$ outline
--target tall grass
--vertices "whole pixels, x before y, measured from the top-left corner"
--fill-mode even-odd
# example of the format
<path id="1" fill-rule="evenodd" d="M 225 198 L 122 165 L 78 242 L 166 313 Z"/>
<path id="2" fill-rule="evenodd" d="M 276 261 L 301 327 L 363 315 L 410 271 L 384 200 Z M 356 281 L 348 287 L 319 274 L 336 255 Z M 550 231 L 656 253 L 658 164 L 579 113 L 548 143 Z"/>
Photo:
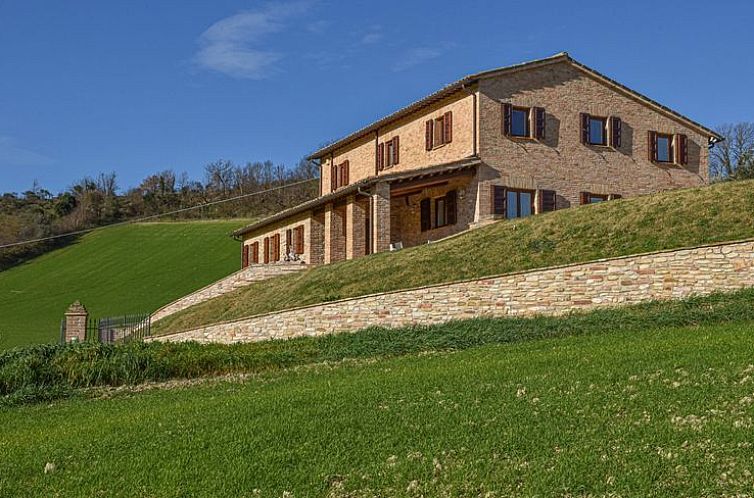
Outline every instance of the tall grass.
<path id="1" fill-rule="evenodd" d="M 150 381 L 193 378 L 240 372 L 253 373 L 286 368 L 310 363 L 405 355 L 424 351 L 459 350 L 480 346 L 556 337 L 664 327 L 710 324 L 738 321 L 754 321 L 754 288 L 733 293 L 699 297 L 676 302 L 665 301 L 559 317 L 495 319 L 479 319 L 451 322 L 443 325 L 397 329 L 372 328 L 349 334 L 235 345 L 184 343 L 148 343 L 134 342 L 120 345 L 93 343 L 58 345 L 40 345 L 13 349 L 0 353 L 0 392 L 3 404 L 49 400 L 74 394 L 76 389 L 98 386 L 134 385 Z"/>

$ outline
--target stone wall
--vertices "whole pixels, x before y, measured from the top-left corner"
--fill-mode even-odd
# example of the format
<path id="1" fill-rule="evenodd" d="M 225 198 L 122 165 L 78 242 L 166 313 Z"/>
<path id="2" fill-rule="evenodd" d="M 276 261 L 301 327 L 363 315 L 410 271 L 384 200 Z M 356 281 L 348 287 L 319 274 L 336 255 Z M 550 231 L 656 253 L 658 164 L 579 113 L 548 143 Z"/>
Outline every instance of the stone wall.
<path id="1" fill-rule="evenodd" d="M 481 279 L 362 297 L 261 315 L 233 322 L 221 323 L 156 339 L 165 341 L 240 342 L 322 335 L 356 330 L 371 326 L 398 327 L 417 324 L 425 325 L 475 317 L 498 317 L 563 314 L 571 311 L 637 303 L 656 299 L 676 299 L 754 286 L 754 240 L 609 259 L 580 264 L 517 273 Z"/>
<path id="2" fill-rule="evenodd" d="M 151 316 L 151 321 L 154 322 L 192 306 L 227 293 L 239 288 L 247 286 L 254 282 L 304 270 L 310 266 L 299 262 L 285 262 L 276 264 L 258 264 L 247 267 L 192 293 L 164 306 L 156 311 Z"/>

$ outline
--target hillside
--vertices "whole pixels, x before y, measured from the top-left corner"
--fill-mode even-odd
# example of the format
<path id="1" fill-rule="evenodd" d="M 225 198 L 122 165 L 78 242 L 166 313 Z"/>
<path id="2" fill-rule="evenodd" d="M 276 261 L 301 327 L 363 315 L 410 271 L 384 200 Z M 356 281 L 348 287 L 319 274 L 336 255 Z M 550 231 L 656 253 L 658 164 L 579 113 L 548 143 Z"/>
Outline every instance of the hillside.
<path id="1" fill-rule="evenodd" d="M 275 350 L 293 344 L 292 352 L 304 355 L 321 347 L 334 361 L 282 371 L 260 369 L 258 375 L 147 389 L 93 392 L 94 399 L 79 399 L 0 409 L 0 496 L 334 496 L 746 496 L 751 490 L 754 467 L 751 457 L 752 376 L 751 291 L 728 297 L 656 304 L 561 318 L 458 322 L 417 331 L 377 331 L 311 339 L 235 346 L 159 345 L 153 346 L 208 352 L 207 360 L 224 350 L 241 359 L 243 351 L 256 351 L 263 362 Z M 368 355 L 369 346 L 382 347 L 387 355 L 411 344 L 415 336 L 434 343 L 427 352 L 391 358 Z M 464 343 L 492 337 L 496 333 L 514 343 L 465 348 Z M 519 343 L 525 329 L 543 338 Z M 678 327 L 696 319 L 700 325 Z"/>
<path id="2" fill-rule="evenodd" d="M 596 259 L 754 237 L 754 180 L 716 184 L 708 187 L 667 192 L 654 195 L 562 210 L 521 220 L 502 221 L 441 242 L 403 250 L 395 253 L 382 253 L 351 261 L 315 268 L 305 272 L 253 285 L 193 307 L 158 322 L 154 328 L 155 333 L 177 332 L 212 323 L 288 308 L 374 293 L 499 274 L 527 269 L 587 261 Z"/>
<path id="3" fill-rule="evenodd" d="M 0 349 L 24 344 L 55 341 L 59 338 L 59 325 L 66 307 L 77 299 L 82 300 L 93 316 L 108 316 L 129 313 L 150 312 L 167 303 L 238 269 L 239 265 L 238 244 L 229 237 L 230 231 L 244 224 L 245 220 L 228 221 L 174 222 L 135 224 L 97 230 L 83 236 L 71 245 L 58 249 L 0 273 Z"/>

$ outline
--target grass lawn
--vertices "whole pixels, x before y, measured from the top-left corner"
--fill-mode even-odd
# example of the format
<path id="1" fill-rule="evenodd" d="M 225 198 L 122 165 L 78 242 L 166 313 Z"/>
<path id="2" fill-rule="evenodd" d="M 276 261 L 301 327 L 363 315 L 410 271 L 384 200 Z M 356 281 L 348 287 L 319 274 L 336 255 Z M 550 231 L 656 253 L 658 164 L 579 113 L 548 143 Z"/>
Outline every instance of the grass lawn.
<path id="1" fill-rule="evenodd" d="M 283 309 L 362 295 L 548 266 L 589 261 L 595 259 L 754 237 L 754 180 L 718 184 L 708 187 L 676 191 L 559 211 L 525 219 L 495 223 L 448 240 L 391 253 L 383 253 L 326 266 L 252 285 L 198 305 L 160 321 L 153 327 L 156 333 L 177 332 L 212 323 Z"/>
<path id="2" fill-rule="evenodd" d="M 0 349 L 24 344 L 56 341 L 59 336 L 59 325 L 67 306 L 79 298 L 94 316 L 108 316 L 139 312 L 150 312 L 171 301 L 235 271 L 240 265 L 238 244 L 229 237 L 230 231 L 244 224 L 244 220 L 229 221 L 174 222 L 137 224 L 97 230 L 82 237 L 71 245 L 58 249 L 0 273 Z"/>
<path id="3" fill-rule="evenodd" d="M 115 395 L 108 399 L 73 400 L 0 410 L 0 496 L 627 496 L 743 496 L 752 494 L 754 466 L 752 442 L 754 407 L 754 323 L 744 322 L 681 328 L 660 328 L 566 337 L 388 359 L 327 364 L 264 374 L 244 382 L 210 383 L 204 386 Z M 56 467 L 50 474 L 42 471 L 48 462 Z"/>

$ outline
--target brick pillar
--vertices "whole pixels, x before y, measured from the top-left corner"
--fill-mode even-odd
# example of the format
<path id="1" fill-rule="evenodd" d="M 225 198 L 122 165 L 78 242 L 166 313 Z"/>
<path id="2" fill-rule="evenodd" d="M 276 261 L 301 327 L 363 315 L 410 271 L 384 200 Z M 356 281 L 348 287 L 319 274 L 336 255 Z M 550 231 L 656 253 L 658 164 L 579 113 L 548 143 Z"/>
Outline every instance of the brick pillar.
<path id="1" fill-rule="evenodd" d="M 324 240 L 325 238 L 324 260 L 325 264 L 345 260 L 346 243 L 344 226 L 345 218 L 345 211 L 344 207 L 336 207 L 331 203 L 325 206 Z"/>
<path id="2" fill-rule="evenodd" d="M 366 210 L 364 204 L 355 196 L 349 196 L 346 208 L 346 259 L 353 259 L 361 257 L 366 254 L 366 241 L 365 228 Z"/>
<path id="3" fill-rule="evenodd" d="M 310 253 L 308 263 L 318 265 L 324 263 L 324 249 L 325 245 L 324 230 L 324 222 L 325 218 L 323 212 L 317 212 L 312 214 L 309 238 L 309 247 Z"/>
<path id="4" fill-rule="evenodd" d="M 83 342 L 86 338 L 86 329 L 88 317 L 88 312 L 84 306 L 78 301 L 75 301 L 68 309 L 65 314 L 65 342 Z"/>
<path id="5" fill-rule="evenodd" d="M 373 253 L 383 252 L 389 250 L 391 234 L 390 211 L 390 185 L 386 182 L 380 182 L 375 185 L 372 190 L 371 205 L 371 215 L 372 243 Z"/>

